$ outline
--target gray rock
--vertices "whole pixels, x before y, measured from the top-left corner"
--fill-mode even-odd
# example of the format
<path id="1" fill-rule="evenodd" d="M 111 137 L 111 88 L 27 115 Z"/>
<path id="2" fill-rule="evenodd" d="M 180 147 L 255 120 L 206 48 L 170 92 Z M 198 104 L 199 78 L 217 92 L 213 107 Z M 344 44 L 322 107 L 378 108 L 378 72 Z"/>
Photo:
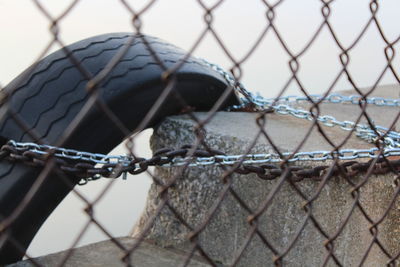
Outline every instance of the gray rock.
<path id="1" fill-rule="evenodd" d="M 284 266 L 321 266 L 327 258 L 329 266 L 336 266 L 325 245 L 329 238 L 337 236 L 331 244 L 334 248 L 334 256 L 345 266 L 358 266 L 365 254 L 369 251 L 364 266 L 384 266 L 389 259 L 376 243 L 371 243 L 374 238 L 370 231 L 371 224 L 362 212 L 366 212 L 371 219 L 376 222 L 380 219 L 389 207 L 395 193 L 393 182 L 396 177 L 392 174 L 370 176 L 360 190 L 359 196 L 350 194 L 356 184 L 363 183 L 364 175 L 352 176 L 349 183 L 344 177 L 332 177 L 325 185 L 320 182 L 308 180 L 297 183 L 296 189 L 286 181 L 278 188 L 278 180 L 269 181 L 261 180 L 253 174 L 247 175 L 232 175 L 224 182 L 221 178 L 224 172 L 220 167 L 169 168 L 156 168 L 154 177 L 165 183 L 172 181 L 176 178 L 176 183 L 166 192 L 170 204 L 189 225 L 193 230 L 206 223 L 205 227 L 198 236 L 198 243 L 210 258 L 223 265 L 231 265 L 252 229 L 248 221 L 249 215 L 260 209 L 274 190 L 278 189 L 270 204 L 256 221 L 258 229 L 279 254 L 285 253 L 283 260 Z M 259 128 L 255 122 L 258 114 L 218 112 L 205 127 L 205 141 L 209 147 L 223 151 L 229 154 L 243 154 L 248 148 L 253 153 L 264 153 L 273 152 L 273 147 L 261 133 L 255 145 L 251 148 L 252 141 L 259 132 Z M 315 127 L 308 133 L 312 123 L 285 115 L 267 114 L 264 129 L 268 134 L 280 151 L 294 151 L 305 137 L 306 139 L 299 151 L 324 150 L 332 150 L 332 146 L 324 138 Z M 146 233 L 146 238 L 163 247 L 189 248 L 193 246 L 188 240 L 192 231 L 183 224 L 165 205 Z M 151 142 L 153 150 L 166 147 L 177 148 L 185 144 L 192 144 L 196 142 L 195 123 L 187 115 L 167 118 L 154 133 Z M 389 254 L 393 255 L 399 253 L 400 229 L 400 202 L 397 198 L 384 220 L 378 226 L 378 238 Z M 258 235 L 254 234 L 239 260 L 238 266 L 273 266 L 274 252 L 263 243 Z M 146 209 L 133 231 L 132 236 L 141 234 L 162 201 L 160 194 L 162 187 L 153 184 L 149 192 Z M 342 120 L 355 120 L 360 113 L 360 107 L 353 105 L 322 104 L 320 114 L 330 114 Z M 366 112 L 376 121 L 388 127 L 398 110 L 394 108 L 370 106 Z M 348 133 L 337 127 L 322 126 L 323 130 L 331 141 L 338 146 L 345 138 Z M 229 191 L 220 203 L 218 201 L 222 191 L 228 184 L 247 205 L 251 211 L 246 210 Z M 369 144 L 353 136 L 346 143 L 342 148 L 370 148 Z M 332 161 L 320 162 L 308 162 L 298 164 L 310 167 L 321 165 L 331 165 Z M 306 201 L 300 195 L 297 190 L 307 199 L 317 198 L 305 209 Z M 206 113 L 196 113 L 198 120 L 206 119 Z M 210 217 L 210 210 L 219 203 L 215 213 Z M 289 249 L 299 230 L 301 233 Z M 323 233 L 317 229 L 316 224 L 322 229 Z M 316 219 L 315 224 L 309 215 Z"/>
<path id="2" fill-rule="evenodd" d="M 67 251 L 52 254 L 34 259 L 34 261 L 42 266 L 47 267 L 59 266 L 67 255 L 71 253 L 67 260 L 63 266 L 68 267 L 92 267 L 127 266 L 126 262 L 122 260 L 125 254 L 123 250 L 118 247 L 114 242 L 107 240 Z M 134 252 L 128 262 L 134 266 L 139 267 L 159 266 L 174 267 L 182 263 L 186 258 L 185 254 L 176 249 L 167 249 L 161 248 L 152 244 L 147 241 L 143 241 L 140 245 Z M 129 237 L 117 238 L 117 240 L 120 244 L 127 249 L 131 248 L 135 243 L 135 239 Z M 188 266 L 198 267 L 209 266 L 201 259 L 195 255 Z M 30 260 L 26 260 L 7 266 L 10 267 L 27 267 L 36 266 Z"/>

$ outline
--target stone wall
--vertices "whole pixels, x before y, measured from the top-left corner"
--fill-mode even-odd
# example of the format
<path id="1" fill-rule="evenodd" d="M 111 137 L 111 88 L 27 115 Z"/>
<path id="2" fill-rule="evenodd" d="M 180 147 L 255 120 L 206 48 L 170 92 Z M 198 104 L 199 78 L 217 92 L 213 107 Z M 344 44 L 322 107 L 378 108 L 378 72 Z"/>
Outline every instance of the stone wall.
<path id="1" fill-rule="evenodd" d="M 359 197 L 351 194 L 355 184 L 363 183 L 364 175 L 359 175 L 351 178 L 351 183 L 342 177 L 333 177 L 324 185 L 319 181 L 305 180 L 298 183 L 297 187 L 307 199 L 316 198 L 310 205 L 311 209 L 304 208 L 305 201 L 289 182 L 283 182 L 280 188 L 278 180 L 268 181 L 262 180 L 253 174 L 245 175 L 234 174 L 228 181 L 229 185 L 248 206 L 249 210 L 244 209 L 229 191 L 199 236 L 198 242 L 207 254 L 216 262 L 226 265 L 231 265 L 244 241 L 253 228 L 248 222 L 249 214 L 258 210 L 274 190 L 279 189 L 269 206 L 257 221 L 257 229 L 264 235 L 279 254 L 286 253 L 283 262 L 285 266 L 321 266 L 328 257 L 328 250 L 325 246 L 329 240 L 317 228 L 310 215 L 311 213 L 326 235 L 338 237 L 327 246 L 334 246 L 335 256 L 345 266 L 356 266 L 362 261 L 365 254 L 369 251 L 365 266 L 384 266 L 389 259 L 378 247 L 376 243 L 370 248 L 373 237 L 371 233 L 371 224 L 362 213 L 366 212 L 375 222 L 379 220 L 389 206 L 396 189 L 393 184 L 395 178 L 394 174 L 382 175 L 372 175 L 365 184 L 361 187 Z M 218 167 L 192 167 L 183 171 L 177 168 L 156 168 L 155 176 L 165 182 L 178 177 L 175 185 L 167 191 L 169 202 L 189 225 L 194 229 L 205 223 L 205 219 L 227 185 L 222 179 L 223 170 Z M 210 148 L 221 150 L 229 154 L 242 154 L 252 143 L 259 130 L 254 120 L 259 114 L 219 112 L 206 126 L 205 140 Z M 267 114 L 264 129 L 281 151 L 294 151 L 306 136 L 309 136 L 299 151 L 332 150 L 331 146 L 314 127 L 310 134 L 311 122 L 283 115 Z M 154 222 L 146 238 L 163 247 L 190 248 L 188 241 L 191 232 L 166 206 Z M 187 116 L 177 116 L 169 118 L 157 128 L 151 140 L 153 150 L 168 147 L 178 148 L 186 144 L 193 144 L 196 138 L 194 121 Z M 399 203 L 398 199 L 378 229 L 378 238 L 384 243 L 384 247 L 392 254 L 399 253 L 400 229 Z M 237 264 L 241 266 L 273 266 L 274 253 L 261 240 L 255 233 Z M 322 104 L 320 114 L 330 114 L 341 120 L 355 120 L 360 111 L 359 106 L 353 105 Z M 161 187 L 154 184 L 150 190 L 145 212 L 133 231 L 133 236 L 138 235 L 161 201 L 159 194 Z M 395 108 L 370 106 L 366 111 L 379 125 L 388 126 L 397 112 Z M 330 140 L 336 144 L 342 143 L 348 133 L 337 127 L 322 127 Z M 266 153 L 274 151 L 269 142 L 261 135 L 251 153 Z M 344 148 L 368 148 L 372 146 L 353 136 L 346 143 Z M 328 162 L 304 162 L 300 165 L 311 167 L 323 164 L 329 166 Z M 206 119 L 207 113 L 196 113 L 197 119 Z M 337 266 L 330 257 L 327 266 Z M 355 204 L 356 200 L 362 205 L 363 211 Z M 287 247 L 297 238 L 292 248 Z M 302 233 L 297 237 L 298 230 Z"/>

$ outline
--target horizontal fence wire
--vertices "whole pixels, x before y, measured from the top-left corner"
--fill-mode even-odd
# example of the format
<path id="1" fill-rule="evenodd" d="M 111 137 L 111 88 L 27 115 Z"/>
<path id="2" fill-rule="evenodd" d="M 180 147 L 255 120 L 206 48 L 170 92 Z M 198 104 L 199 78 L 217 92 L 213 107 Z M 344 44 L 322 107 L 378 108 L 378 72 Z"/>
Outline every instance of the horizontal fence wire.
<path id="1" fill-rule="evenodd" d="M 320 1 L 320 22 L 304 47 L 295 53 L 277 26 L 280 7 L 293 1 L 261 1 L 265 15 L 261 34 L 254 34 L 255 41 L 238 54 L 230 50 L 230 44 L 224 42 L 224 32 L 216 29 L 215 22 L 229 0 L 206 3 L 200 0 L 191 1 L 202 14 L 203 30 L 197 33 L 196 40 L 186 52 L 157 38 L 145 35 L 143 29 L 152 17 L 147 17 L 161 0 L 153 0 L 138 9 L 132 1 L 114 1 L 127 12 L 121 14 L 132 21 L 132 32 L 104 35 L 69 45 L 63 42 L 63 23 L 83 1 L 74 0 L 61 13 L 53 14 L 42 1 L 31 0 L 36 9 L 48 22 L 51 39 L 33 66 L 0 91 L 0 185 L 0 264 L 11 264 L 23 259 L 35 266 L 45 266 L 41 259 L 27 255 L 27 248 L 41 225 L 67 193 L 74 193 L 85 206 L 84 210 L 88 218 L 68 250 L 59 257 L 57 266 L 69 266 L 76 252 L 74 248 L 82 239 L 90 227 L 95 227 L 107 237 L 118 251 L 119 264 L 130 266 L 142 266 L 138 258 L 140 249 L 149 244 L 179 250 L 180 260 L 173 265 L 228 266 L 302 266 L 301 260 L 319 266 L 377 266 L 383 263 L 389 266 L 398 266 L 400 254 L 399 171 L 397 120 L 399 100 L 375 96 L 383 77 L 390 74 L 399 85 L 400 81 L 395 60 L 399 38 L 389 39 L 381 22 L 380 7 L 386 3 L 379 1 L 365 1 L 359 4 L 369 9 L 369 18 L 354 36 L 351 43 L 344 44 L 331 21 L 337 1 Z M 127 173 L 133 174 L 146 173 L 153 183 L 146 209 L 130 242 L 115 237 L 95 215 L 96 205 L 104 199 L 114 183 L 124 183 L 119 179 L 111 179 L 107 187 L 93 200 L 80 193 L 76 186 L 102 178 L 126 177 Z M 257 58 L 256 52 L 264 49 L 262 41 L 274 38 L 287 58 L 289 74 L 278 95 L 267 99 L 246 90 L 242 84 L 246 63 Z M 310 93 L 300 74 L 303 59 L 318 43 L 319 38 L 330 38 L 340 67 L 328 89 L 317 96 Z M 133 152 L 138 132 L 157 126 L 154 135 L 164 126 L 159 124 L 165 116 L 183 114 L 191 121 L 192 136 L 184 146 L 160 147 L 147 159 Z M 238 143 L 242 150 L 236 154 L 210 144 L 207 128 L 222 110 L 235 114 L 249 113 L 258 131 L 247 144 Z M 352 54 L 371 28 L 377 29 L 376 37 L 383 43 L 386 62 L 373 83 L 367 90 L 359 87 L 351 67 Z M 283 149 L 271 132 L 269 123 L 276 115 L 283 120 L 286 114 L 292 115 L 289 120 L 303 119 L 308 122 L 306 132 L 290 150 Z M 191 212 L 192 206 L 181 203 L 194 192 L 188 193 L 185 180 L 196 180 L 202 171 L 211 180 L 215 178 L 214 191 L 200 187 L 205 192 L 213 192 Z M 229 61 L 226 70 L 192 56 L 201 45 L 207 45 L 207 38 L 212 38 L 220 51 Z M 357 111 L 352 122 L 321 115 L 326 105 L 335 105 L 338 109 L 349 104 Z M 388 125 L 382 127 L 370 116 L 369 106 L 392 108 Z M 329 144 L 330 149 L 310 151 L 303 149 L 313 136 L 311 132 L 317 132 L 320 139 Z M 351 86 L 352 97 L 335 94 L 334 89 L 345 78 Z M 125 139 L 126 156 L 115 157 L 105 155 Z M 241 215 L 239 230 L 227 225 L 224 212 L 236 219 Z M 329 132 L 335 126 L 343 130 L 343 137 L 338 143 Z M 299 97 L 286 96 L 292 83 L 299 88 Z M 367 147 L 348 147 L 358 135 Z M 376 179 L 389 179 L 390 187 L 378 187 Z M 217 231 L 227 230 L 226 242 L 220 241 Z M 264 140 L 269 151 L 260 151 L 260 140 Z M 169 10 L 167 14 L 177 16 L 185 10 Z M 53 46 L 58 46 L 60 50 L 46 57 Z M 255 198 L 244 196 L 243 192 L 251 192 Z M 231 243 L 230 235 L 241 236 Z M 169 136 L 159 138 L 168 144 Z M 358 10 L 347 10 L 354 16 Z M 238 121 L 244 127 L 250 122 Z M 290 198 L 282 197 L 290 191 Z M 260 70 L 260 75 L 269 75 Z"/>

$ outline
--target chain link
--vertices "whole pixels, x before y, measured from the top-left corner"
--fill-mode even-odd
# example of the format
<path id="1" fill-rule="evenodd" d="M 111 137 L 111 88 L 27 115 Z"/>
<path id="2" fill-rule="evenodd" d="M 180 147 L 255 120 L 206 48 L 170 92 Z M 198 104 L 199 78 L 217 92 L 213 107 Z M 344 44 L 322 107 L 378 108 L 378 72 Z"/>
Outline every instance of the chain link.
<path id="1" fill-rule="evenodd" d="M 280 155 L 275 153 L 236 155 L 226 155 L 220 151 L 206 151 L 198 149 L 193 149 L 187 145 L 179 149 L 163 149 L 154 153 L 151 159 L 135 158 L 123 155 L 109 155 L 85 152 L 52 146 L 26 142 L 18 142 L 11 140 L 0 149 L 0 160 L 5 159 L 12 161 L 22 161 L 29 165 L 38 166 L 43 166 L 50 157 L 55 158 L 62 171 L 73 174 L 83 179 L 81 184 L 104 177 L 117 177 L 128 172 L 132 174 L 136 174 L 146 171 L 149 166 L 175 167 L 184 166 L 196 167 L 213 165 L 220 166 L 231 166 L 237 164 L 242 164 L 235 172 L 244 174 L 252 172 L 264 179 L 273 179 L 280 175 L 276 167 L 268 164 L 286 161 L 290 163 L 302 161 L 323 161 L 337 159 L 346 161 L 364 158 L 374 159 L 380 156 L 378 148 L 362 149 L 344 149 L 336 151 L 315 151 L 294 153 L 290 152 L 285 152 Z M 297 118 L 312 121 L 316 120 L 326 126 L 331 127 L 337 126 L 346 131 L 354 131 L 356 136 L 370 143 L 378 141 L 383 145 L 383 157 L 400 156 L 400 133 L 388 129 L 383 127 L 374 125 L 374 129 L 367 125 L 355 123 L 351 121 L 341 121 L 329 115 L 317 115 L 309 111 L 292 107 L 293 104 L 321 102 L 339 104 L 370 104 L 378 106 L 400 107 L 400 99 L 388 99 L 380 97 L 366 98 L 355 95 L 347 96 L 336 94 L 331 94 L 326 96 L 318 95 L 312 95 L 308 97 L 296 96 L 285 96 L 278 98 L 264 98 L 259 94 L 255 94 L 249 91 L 229 73 L 219 66 L 203 60 L 206 65 L 222 75 L 240 98 L 241 104 L 227 109 L 233 111 L 237 110 L 272 111 L 281 115 L 290 115 Z M 292 167 L 294 180 L 298 180 L 320 176 L 322 170 L 329 166 L 320 166 L 312 169 L 306 169 L 298 167 Z M 299 171 L 304 171 L 301 179 L 298 175 Z M 351 165 L 360 164 L 366 164 L 356 162 Z M 395 161 L 395 166 L 400 165 Z"/>
<path id="2" fill-rule="evenodd" d="M 259 94 L 255 94 L 250 92 L 229 73 L 217 65 L 203 60 L 204 63 L 224 77 L 228 84 L 233 87 L 236 93 L 239 97 L 242 103 L 241 105 L 229 107 L 231 111 L 245 109 L 249 104 L 253 105 L 257 111 L 273 111 L 282 115 L 291 115 L 297 118 L 308 120 L 310 121 L 317 120 L 326 126 L 331 127 L 338 126 L 342 129 L 348 131 L 354 131 L 358 137 L 370 143 L 372 143 L 382 139 L 384 146 L 388 148 L 400 148 L 400 133 L 393 131 L 381 126 L 374 125 L 375 130 L 367 125 L 359 124 L 349 121 L 341 121 L 329 115 L 317 115 L 305 110 L 291 107 L 292 103 L 317 103 L 352 104 L 358 105 L 367 103 L 378 106 L 400 107 L 400 99 L 390 99 L 379 97 L 374 97 L 368 98 L 356 95 L 345 96 L 338 94 L 330 94 L 326 96 L 313 94 L 307 97 L 303 96 L 285 96 L 277 98 L 265 98 Z"/>
<path id="3" fill-rule="evenodd" d="M 379 148 L 363 149 L 344 149 L 336 151 L 324 151 L 326 150 L 293 153 L 291 152 L 285 152 L 281 153 L 282 157 L 276 153 L 254 154 L 224 155 L 223 152 L 218 151 L 217 155 L 200 149 L 194 150 L 193 156 L 186 157 L 188 144 L 184 148 L 176 149 L 167 149 L 169 153 L 164 156 L 159 156 L 164 153 L 157 152 L 154 154 L 160 157 L 161 162 L 166 162 L 159 166 L 170 167 L 174 167 L 187 165 L 191 167 L 213 165 L 234 165 L 240 163 L 244 165 L 271 163 L 279 163 L 285 160 L 289 162 L 308 161 L 323 161 L 336 159 L 343 160 L 349 160 L 363 158 L 368 158 L 373 159 L 379 156 Z M 134 166 L 134 168 L 140 168 L 140 163 L 146 159 L 142 158 L 133 165 L 132 162 L 136 160 L 132 157 L 121 155 L 115 155 L 115 156 L 96 153 L 83 152 L 71 149 L 60 148 L 46 145 L 40 145 L 32 143 L 24 143 L 11 140 L 0 150 L 11 150 L 15 154 L 22 154 L 27 151 L 39 155 L 39 158 L 46 158 L 51 156 L 63 159 L 75 161 L 91 163 L 93 165 L 101 166 L 108 165 Z M 400 156 L 400 148 L 388 148 L 383 150 L 383 156 Z M 182 149 L 186 151 L 181 153 Z"/>
<path id="4" fill-rule="evenodd" d="M 11 162 L 18 161 L 30 166 L 43 167 L 51 157 L 57 167 L 62 171 L 75 177 L 82 178 L 78 185 L 84 185 L 91 181 L 104 177 L 109 178 L 126 177 L 126 173 L 137 174 L 145 171 L 151 166 L 175 167 L 184 166 L 206 166 L 210 165 L 221 166 L 230 166 L 241 163 L 242 164 L 234 169 L 234 173 L 245 174 L 254 173 L 260 178 L 266 180 L 272 180 L 280 176 L 286 167 L 290 171 L 288 178 L 295 182 L 299 182 L 307 178 L 319 181 L 330 167 L 329 165 L 322 165 L 311 168 L 287 165 L 280 167 L 273 163 L 281 162 L 282 158 L 277 154 L 224 155 L 221 151 L 214 150 L 208 151 L 196 149 L 186 145 L 178 149 L 162 149 L 154 153 L 153 157 L 148 159 L 140 158 L 132 158 L 125 156 L 110 156 L 102 154 L 80 153 L 80 151 L 30 143 L 22 143 L 10 141 L 0 149 L 0 160 L 6 159 Z M 367 149 L 355 151 L 349 150 L 329 151 L 300 152 L 292 155 L 288 152 L 283 153 L 283 157 L 290 163 L 301 161 L 324 161 L 337 158 L 345 161 L 332 168 L 331 174 L 335 175 L 341 173 L 352 175 L 365 172 L 369 169 L 371 162 L 378 156 L 377 149 L 372 151 Z M 395 168 L 400 171 L 400 160 L 385 160 L 380 156 L 372 169 L 372 173 L 377 174 L 387 173 Z M 385 151 L 384 156 L 400 155 L 399 149 L 393 149 L 389 151 Z M 372 159 L 368 162 L 348 161 L 361 157 Z"/>

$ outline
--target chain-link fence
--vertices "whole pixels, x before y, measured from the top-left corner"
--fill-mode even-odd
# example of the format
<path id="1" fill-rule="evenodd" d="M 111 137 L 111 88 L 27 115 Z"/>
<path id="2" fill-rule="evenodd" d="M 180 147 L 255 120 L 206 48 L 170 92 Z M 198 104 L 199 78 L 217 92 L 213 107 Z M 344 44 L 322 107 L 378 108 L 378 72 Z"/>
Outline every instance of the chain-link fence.
<path id="1" fill-rule="evenodd" d="M 114 1 L 132 23 L 132 32 L 103 34 L 68 45 L 63 42 L 63 21 L 76 11 L 81 1 L 72 1 L 61 13 L 53 14 L 44 3 L 34 0 L 37 11 L 49 22 L 51 38 L 35 63 L 1 90 L 0 127 L 0 211 L 1 217 L 0 264 L 11 264 L 25 257 L 32 265 L 41 266 L 42 262 L 26 254 L 27 248 L 42 224 L 67 194 L 73 191 L 85 205 L 85 211 L 89 219 L 76 237 L 71 249 L 80 241 L 89 227 L 94 225 L 112 241 L 120 256 L 120 263 L 127 266 L 135 266 L 140 249 L 150 242 L 160 248 L 175 248 L 181 257 L 172 264 L 204 266 L 247 265 L 271 266 L 300 266 L 306 262 L 319 266 L 378 265 L 398 266 L 400 253 L 399 175 L 400 133 L 396 131 L 400 103 L 397 94 L 399 80 L 396 53 L 400 32 L 386 34 L 386 27 L 392 29 L 381 10 L 386 2 L 361 0 L 355 10 L 348 10 L 354 17 L 360 8 L 368 9 L 368 17 L 348 41 L 344 42 L 334 23 L 335 7 L 341 1 L 314 1 L 320 8 L 304 12 L 315 12 L 320 19 L 300 49 L 293 49 L 280 29 L 280 8 L 284 5 L 298 7 L 293 1 L 259 1 L 264 23 L 256 33 L 247 25 L 248 34 L 255 36 L 240 52 L 233 52 L 224 40 L 224 32 L 216 29 L 216 20 L 229 0 L 214 2 L 192 1 L 202 25 L 192 45 L 185 51 L 160 39 L 143 34 L 146 23 L 152 23 L 149 15 L 162 0 L 150 1 L 138 8 L 128 1 Z M 114 183 L 124 183 L 118 178 L 147 172 L 153 182 L 145 212 L 135 228 L 133 237 L 128 243 L 113 236 L 95 215 L 93 209 L 104 197 Z M 259 59 L 256 52 L 265 50 L 267 40 L 275 40 L 284 55 L 287 74 L 275 94 L 266 96 L 257 95 L 242 84 L 248 62 Z M 328 75 L 331 81 L 318 95 L 312 94 L 302 75 L 303 60 L 318 46 L 321 39 L 327 39 L 336 52 L 332 54 L 340 67 L 334 72 L 312 73 L 316 79 Z M 378 65 L 379 72 L 365 74 L 370 86 L 361 89 L 358 73 L 352 64 L 352 58 L 372 28 L 382 47 L 379 51 L 384 63 L 365 58 L 364 65 Z M 250 142 L 232 139 L 211 143 L 208 126 L 219 116 L 234 116 L 235 123 L 245 128 L 252 122 L 256 130 Z M 155 126 L 153 157 L 144 158 L 134 152 L 136 133 Z M 207 44 L 210 37 L 221 54 L 226 57 L 226 68 L 193 56 L 200 46 Z M 93 201 L 84 196 L 75 187 L 104 177 L 113 179 Z M 190 120 L 191 138 L 185 138 L 170 120 L 170 128 L 161 122 L 169 115 Z M 206 187 L 185 188 L 185 180 L 195 181 L 199 176 L 214 182 Z M 125 139 L 126 155 L 114 156 L 106 155 Z M 72 249 L 62 255 L 55 264 L 62 266 L 68 263 L 74 253 Z M 274 135 L 274 121 L 288 120 L 288 128 L 275 129 L 283 142 Z M 188 190 L 202 199 L 194 211 Z M 334 91 L 345 79 L 349 90 L 340 95 Z M 325 69 L 327 55 L 317 55 L 318 68 Z M 265 71 L 259 66 L 257 73 L 260 77 L 282 75 Z M 305 121 L 304 137 L 295 121 Z M 59 45 L 61 49 L 45 57 L 53 45 Z M 390 89 L 379 86 L 386 81 L 396 82 Z M 344 134 L 338 139 L 330 133 L 336 128 Z M 298 96 L 287 96 L 293 86 L 298 88 Z M 165 10 L 176 17 L 186 10 Z M 241 221 L 232 228 L 228 219 Z M 240 119 L 242 113 L 247 113 L 245 121 Z M 341 112 L 341 117 L 327 112 Z M 245 11 L 247 3 L 239 3 Z M 268 58 L 259 60 L 268 65 Z"/>

